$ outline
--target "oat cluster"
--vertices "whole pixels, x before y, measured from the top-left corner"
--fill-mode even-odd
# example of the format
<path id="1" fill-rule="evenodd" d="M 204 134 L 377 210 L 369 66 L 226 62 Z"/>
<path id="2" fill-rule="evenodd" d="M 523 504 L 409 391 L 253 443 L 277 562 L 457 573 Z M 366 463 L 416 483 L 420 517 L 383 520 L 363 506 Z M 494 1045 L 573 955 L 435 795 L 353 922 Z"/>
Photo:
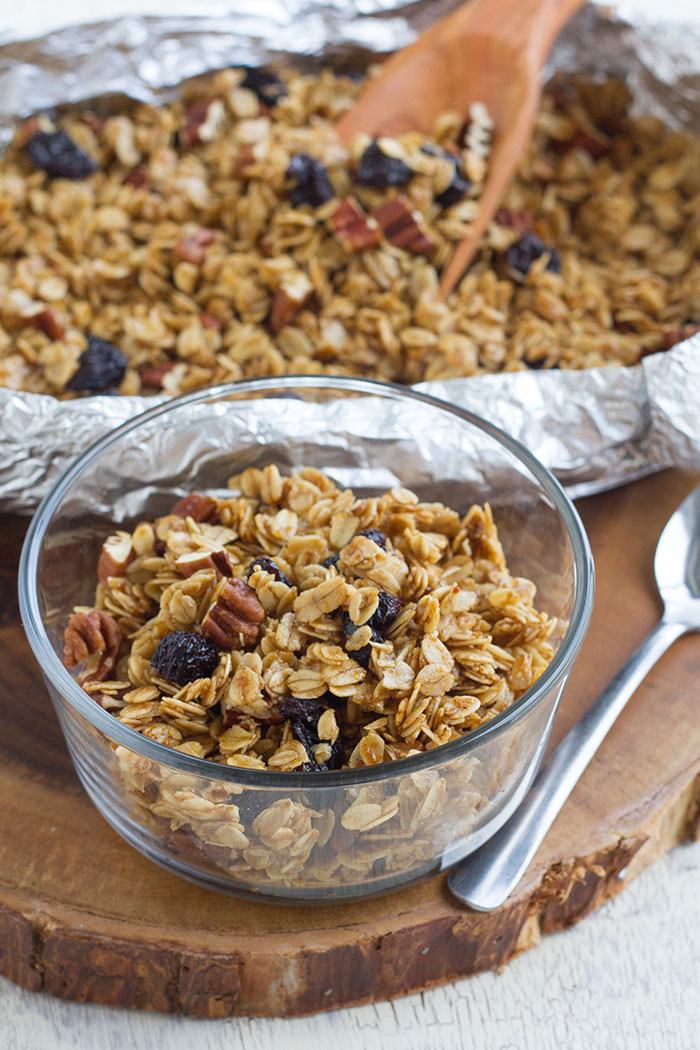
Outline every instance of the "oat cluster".
<path id="1" fill-rule="evenodd" d="M 82 668 L 78 680 L 91 695 L 125 725 L 180 752 L 237 767 L 285 771 L 354 768 L 403 758 L 454 740 L 505 710 L 537 679 L 554 655 L 550 637 L 557 622 L 534 607 L 535 585 L 509 574 L 489 506 L 474 506 L 463 516 L 440 503 L 424 503 L 403 487 L 377 497 L 359 498 L 313 468 L 283 478 L 273 466 L 247 470 L 229 483 L 238 493 L 224 500 L 193 493 L 177 503 L 169 515 L 106 538 L 100 557 L 95 606 L 76 609 L 66 631 L 65 662 Z"/>
<path id="2" fill-rule="evenodd" d="M 255 376 L 309 373 L 353 374 L 408 383 L 527 368 L 573 368 L 634 363 L 647 353 L 671 347 L 700 324 L 700 140 L 686 132 L 671 131 L 655 118 L 628 115 L 629 95 L 623 83 L 556 79 L 545 93 L 530 146 L 468 274 L 446 304 L 437 295 L 440 270 L 473 218 L 488 162 L 491 120 L 478 105 L 467 119 L 448 113 L 439 118 L 430 141 L 417 134 L 342 147 L 334 135 L 334 122 L 359 93 L 361 82 L 326 71 L 312 75 L 231 69 L 188 85 L 181 101 L 155 108 L 143 105 L 105 119 L 90 111 L 62 117 L 59 131 L 43 116 L 23 126 L 0 164 L 0 385 L 69 398 L 99 392 L 178 394 L 214 383 Z"/>

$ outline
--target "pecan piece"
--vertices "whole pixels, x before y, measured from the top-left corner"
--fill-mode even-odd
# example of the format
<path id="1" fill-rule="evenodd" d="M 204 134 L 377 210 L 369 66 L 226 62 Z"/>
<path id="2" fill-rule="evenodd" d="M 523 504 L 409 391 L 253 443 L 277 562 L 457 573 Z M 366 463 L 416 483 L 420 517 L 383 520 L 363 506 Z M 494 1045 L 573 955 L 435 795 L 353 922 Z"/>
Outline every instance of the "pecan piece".
<path id="1" fill-rule="evenodd" d="M 183 261 L 199 266 L 203 264 L 206 254 L 206 249 L 215 239 L 216 235 L 214 229 L 202 228 L 194 233 L 186 236 L 176 244 L 173 250 L 175 257 Z"/>
<path id="2" fill-rule="evenodd" d="M 533 226 L 533 219 L 530 211 L 510 208 L 500 208 L 495 215 L 495 222 L 503 226 L 510 227 L 523 234 L 532 230 Z"/>
<path id="3" fill-rule="evenodd" d="M 700 330 L 700 326 L 689 323 L 674 329 L 665 330 L 661 335 L 661 340 L 660 349 L 664 351 L 669 350 L 679 343 L 690 338 Z"/>
<path id="4" fill-rule="evenodd" d="M 50 307 L 47 307 L 34 315 L 29 320 L 32 326 L 40 329 L 47 337 L 53 341 L 61 338 L 64 334 L 64 326 L 56 310 Z"/>
<path id="5" fill-rule="evenodd" d="M 122 576 L 127 566 L 135 558 L 135 553 L 132 547 L 131 534 L 123 532 L 118 532 L 108 537 L 104 542 L 98 561 L 97 572 L 99 581 L 103 586 L 108 587 L 109 578 Z"/>
<path id="6" fill-rule="evenodd" d="M 94 609 L 76 612 L 72 615 L 64 632 L 64 646 L 63 663 L 69 668 L 76 666 L 91 657 L 97 658 L 95 668 L 90 670 L 88 674 L 81 678 L 81 682 L 92 681 L 104 681 L 109 678 L 118 658 L 123 638 L 122 632 L 116 620 L 107 611 Z"/>
<path id="7" fill-rule="evenodd" d="M 220 649 L 228 650 L 248 648 L 256 645 L 259 634 L 259 626 L 265 618 L 265 611 L 254 590 L 242 580 L 225 578 L 218 583 L 214 591 L 212 603 L 202 623 L 202 635 L 208 638 Z"/>
<path id="8" fill-rule="evenodd" d="M 364 212 L 356 200 L 352 197 L 346 197 L 328 219 L 328 223 L 331 229 L 346 250 L 353 253 L 374 247 L 380 243 L 381 233 L 378 223 Z"/>
<path id="9" fill-rule="evenodd" d="M 382 203 L 372 212 L 372 216 L 378 223 L 388 241 L 395 246 L 419 254 L 427 254 L 434 248 L 435 244 L 424 223 L 420 212 L 412 211 L 406 197 L 398 196 Z"/>
<path id="10" fill-rule="evenodd" d="M 139 374 L 141 381 L 143 387 L 162 388 L 164 378 L 175 366 L 175 362 L 171 361 L 155 363 L 154 365 L 146 366 L 139 370 Z"/>
<path id="11" fill-rule="evenodd" d="M 185 146 L 190 146 L 205 143 L 213 140 L 220 129 L 225 117 L 225 111 L 223 103 L 220 99 L 211 99 L 207 100 L 199 100 L 189 105 L 185 111 L 185 123 L 180 132 L 180 141 Z"/>
<path id="12" fill-rule="evenodd" d="M 214 569 L 220 577 L 231 577 L 233 573 L 231 558 L 229 552 L 223 548 L 210 552 L 201 551 L 185 553 L 176 559 L 175 566 L 183 576 L 188 577 L 199 571 Z"/>
<path id="13" fill-rule="evenodd" d="M 198 522 L 215 523 L 218 519 L 218 510 L 216 502 L 213 498 L 196 493 L 191 493 L 179 500 L 172 508 L 171 514 L 182 518 L 191 517 Z"/>
<path id="14" fill-rule="evenodd" d="M 283 277 L 274 294 L 270 315 L 270 328 L 275 334 L 287 325 L 291 323 L 297 314 L 309 300 L 314 291 L 313 285 L 307 276 L 301 271 L 294 271 Z"/>

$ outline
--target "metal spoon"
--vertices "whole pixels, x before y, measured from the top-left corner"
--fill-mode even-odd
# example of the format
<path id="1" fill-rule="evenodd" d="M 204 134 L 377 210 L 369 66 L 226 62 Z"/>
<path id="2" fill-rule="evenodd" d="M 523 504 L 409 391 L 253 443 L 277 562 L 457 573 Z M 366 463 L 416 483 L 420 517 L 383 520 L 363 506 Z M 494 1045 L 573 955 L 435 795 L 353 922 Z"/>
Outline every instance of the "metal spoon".
<path id="1" fill-rule="evenodd" d="M 500 906 L 516 887 L 558 813 L 618 716 L 645 676 L 671 644 L 685 633 L 700 630 L 700 489 L 699 485 L 683 502 L 666 524 L 657 546 L 654 564 L 656 581 L 664 606 L 662 618 L 584 715 L 562 740 L 538 773 L 524 802 L 500 830 L 479 849 L 456 866 L 448 877 L 448 888 L 461 901 L 478 911 L 490 911 Z"/>

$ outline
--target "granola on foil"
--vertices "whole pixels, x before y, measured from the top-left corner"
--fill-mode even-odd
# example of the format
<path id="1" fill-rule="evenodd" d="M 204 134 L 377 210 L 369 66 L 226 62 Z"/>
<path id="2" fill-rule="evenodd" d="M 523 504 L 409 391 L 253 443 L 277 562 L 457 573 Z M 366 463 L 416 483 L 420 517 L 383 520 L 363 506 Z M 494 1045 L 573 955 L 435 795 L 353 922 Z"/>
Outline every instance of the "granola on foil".
<path id="1" fill-rule="evenodd" d="M 548 71 L 580 70 L 582 79 L 556 77 L 544 102 L 533 149 L 455 305 L 431 307 L 432 266 L 440 246 L 412 255 L 418 282 L 408 281 L 408 303 L 395 304 L 407 273 L 389 277 L 403 251 L 385 235 L 350 264 L 362 279 L 319 298 L 318 272 L 310 274 L 303 245 L 281 246 L 294 263 L 283 279 L 265 259 L 266 280 L 244 273 L 245 307 L 268 313 L 243 319 L 228 287 L 222 320 L 199 308 L 198 297 L 211 293 L 204 271 L 229 243 L 225 229 L 204 224 L 199 210 L 178 242 L 169 239 L 143 280 L 166 281 L 168 305 L 132 319 L 137 336 L 120 337 L 118 280 L 109 266 L 102 328 L 90 330 L 103 298 L 97 290 L 80 299 L 69 337 L 61 333 L 65 273 L 24 271 L 12 299 L 3 354 L 1 495 L 6 506 L 31 510 L 69 460 L 100 434 L 164 396 L 226 378 L 274 371 L 344 371 L 415 383 L 478 412 L 486 402 L 489 416 L 535 451 L 575 494 L 596 491 L 666 465 L 696 466 L 700 439 L 692 392 L 700 396 L 700 365 L 692 333 L 697 326 L 697 226 L 693 166 L 698 144 L 681 129 L 697 126 L 700 92 L 697 70 L 697 30 L 629 24 L 587 8 L 566 28 L 555 47 Z M 135 19 L 62 31 L 48 39 L 0 48 L 3 119 L 104 90 L 125 89 L 158 109 L 81 104 L 58 120 L 70 124 L 90 155 L 90 135 L 104 135 L 104 119 L 125 160 L 136 163 L 129 122 L 141 113 L 143 135 L 166 114 L 179 114 L 177 157 L 192 164 L 216 149 L 222 99 L 194 95 L 189 117 L 163 86 L 216 65 L 268 62 L 316 52 L 307 70 L 330 58 L 344 66 L 406 42 L 425 21 L 451 7 L 362 4 L 362 12 L 331 1 L 317 19 L 299 3 L 265 17 L 245 10 L 228 19 Z M 122 376 L 109 372 L 120 398 L 81 396 L 81 403 L 54 400 L 72 380 L 75 399 L 87 372 L 77 362 L 102 337 L 128 358 Z M 113 257 L 139 251 L 122 223 L 123 203 L 81 201 L 85 215 L 119 227 L 97 231 Z M 432 233 L 406 204 L 387 224 L 407 244 L 429 246 Z M 19 182 L 10 177 L 8 224 L 17 233 Z M 372 301 L 357 324 L 343 316 L 367 293 Z M 341 246 L 352 202 L 344 199 L 334 244 Z M 611 73 L 622 73 L 632 97 L 629 117 L 624 114 L 627 90 Z M 127 186 L 137 194 L 145 176 L 137 169 Z M 179 39 L 175 72 L 170 44 L 173 33 Z M 26 384 L 52 393 L 24 394 Z M 289 195 L 301 185 L 298 179 L 285 184 Z M 60 71 L 79 70 L 71 83 Z M 177 267 L 184 290 L 172 284 Z M 48 298 L 35 298 L 40 280 Z M 401 186 L 388 196 L 396 206 Z M 84 187 L 104 176 L 87 176 Z M 39 208 L 44 190 L 33 193 Z"/>
<path id="2" fill-rule="evenodd" d="M 178 752 L 237 769 L 293 772 L 370 767 L 415 755 L 454 740 L 503 712 L 540 677 L 553 656 L 562 625 L 535 607 L 535 584 L 509 574 L 489 505 L 471 507 L 463 517 L 441 503 L 421 503 L 411 491 L 397 487 L 377 497 L 358 498 L 316 469 L 304 468 L 287 477 L 271 465 L 231 478 L 229 499 L 193 493 L 180 499 L 166 516 L 107 537 L 98 562 L 95 607 L 76 607 L 66 628 L 64 660 L 87 693 L 124 725 Z M 351 881 L 381 858 L 386 870 L 435 854 L 436 835 L 445 845 L 475 823 L 481 798 L 507 785 L 509 770 L 480 769 L 475 761 L 406 777 L 393 795 L 380 784 L 349 790 L 339 813 L 317 811 L 281 793 L 250 817 L 256 796 L 222 783 L 214 787 L 117 747 L 118 776 L 140 821 L 167 831 L 172 848 L 191 847 L 235 875 L 263 871 L 272 882 Z M 443 810 L 454 791 L 449 817 Z"/>

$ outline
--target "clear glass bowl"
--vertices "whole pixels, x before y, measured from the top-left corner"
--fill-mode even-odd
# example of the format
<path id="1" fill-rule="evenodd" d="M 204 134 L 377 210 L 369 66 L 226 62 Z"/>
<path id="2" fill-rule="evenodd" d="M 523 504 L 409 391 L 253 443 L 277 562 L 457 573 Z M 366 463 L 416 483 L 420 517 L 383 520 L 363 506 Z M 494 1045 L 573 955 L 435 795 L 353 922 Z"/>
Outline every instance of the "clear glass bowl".
<path id="1" fill-rule="evenodd" d="M 251 380 L 188 395 L 148 411 L 91 446 L 61 478 L 39 508 L 26 537 L 20 568 L 19 591 L 24 625 L 60 721 L 77 773 L 98 810 L 127 841 L 160 865 L 206 886 L 242 896 L 290 901 L 347 900 L 383 892 L 443 870 L 476 848 L 506 820 L 526 791 L 540 761 L 562 690 L 588 625 L 593 597 L 593 567 L 588 543 L 578 515 L 554 477 L 519 444 L 479 417 L 412 390 L 361 379 L 321 377 L 287 377 Z M 539 606 L 563 622 L 554 659 L 540 679 L 507 710 L 460 739 L 407 759 L 367 768 L 317 773 L 277 773 L 221 766 L 163 747 L 122 724 L 87 696 L 61 662 L 64 628 L 75 604 L 92 605 L 100 545 L 106 533 L 164 513 L 185 492 L 222 489 L 230 475 L 271 462 L 285 470 L 305 465 L 318 468 L 362 495 L 372 495 L 398 484 L 414 490 L 422 500 L 441 500 L 462 513 L 474 502 L 491 504 L 511 573 L 535 580 Z"/>

